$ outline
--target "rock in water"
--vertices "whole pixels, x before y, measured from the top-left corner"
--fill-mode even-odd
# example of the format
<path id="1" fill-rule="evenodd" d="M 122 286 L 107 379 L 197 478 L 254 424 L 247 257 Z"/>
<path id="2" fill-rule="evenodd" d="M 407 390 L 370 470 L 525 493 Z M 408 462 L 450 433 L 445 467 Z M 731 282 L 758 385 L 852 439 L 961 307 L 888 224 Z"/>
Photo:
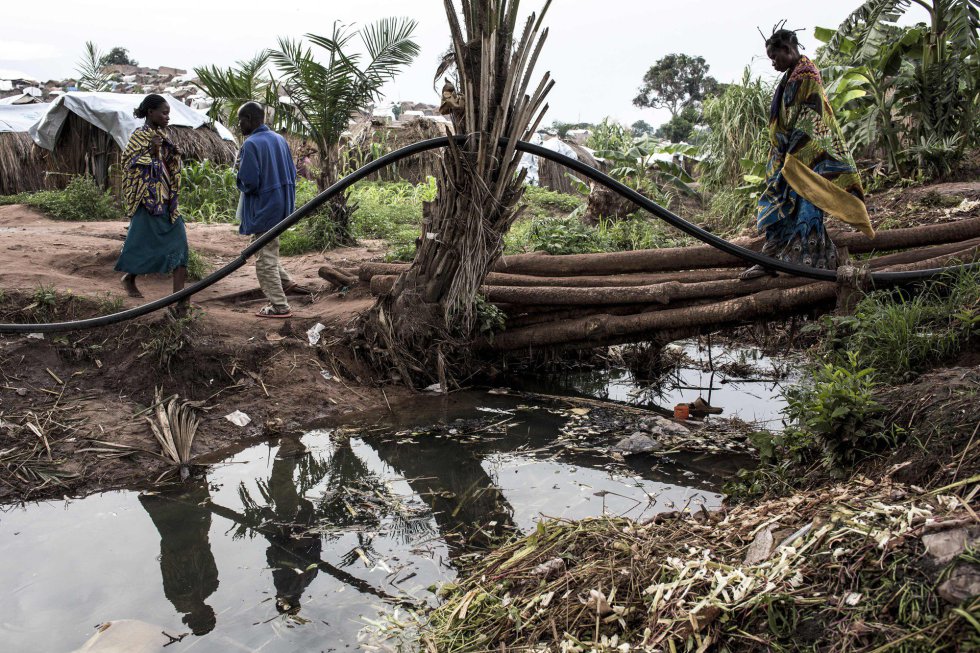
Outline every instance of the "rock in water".
<path id="1" fill-rule="evenodd" d="M 638 431 L 627 437 L 622 439 L 613 446 L 613 451 L 617 451 L 625 454 L 633 454 L 653 452 L 662 450 L 663 446 L 660 443 L 644 433 Z"/>

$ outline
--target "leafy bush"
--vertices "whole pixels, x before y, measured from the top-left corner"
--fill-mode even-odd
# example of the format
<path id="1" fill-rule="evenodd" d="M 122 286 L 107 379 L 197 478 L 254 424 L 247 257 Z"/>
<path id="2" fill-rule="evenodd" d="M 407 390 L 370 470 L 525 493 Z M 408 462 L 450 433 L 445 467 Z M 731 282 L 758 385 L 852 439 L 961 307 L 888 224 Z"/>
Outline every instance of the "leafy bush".
<path id="1" fill-rule="evenodd" d="M 183 168 L 181 178 L 180 204 L 185 221 L 192 222 L 217 223 L 232 223 L 236 221 L 236 215 L 239 198 L 239 191 L 236 184 L 236 173 L 232 167 L 213 164 L 208 160 L 187 162 Z"/>
<path id="2" fill-rule="evenodd" d="M 690 241 L 660 223 L 636 216 L 616 221 L 602 221 L 594 227 L 582 223 L 577 217 L 530 219 L 519 220 L 505 237 L 505 253 L 545 252 L 552 255 L 591 253 L 667 247 L 679 245 Z"/>
<path id="3" fill-rule="evenodd" d="M 980 272 L 951 273 L 910 298 L 899 290 L 872 292 L 860 302 L 852 315 L 827 319 L 828 331 L 826 353 L 841 363 L 853 351 L 863 364 L 876 369 L 881 380 L 890 384 L 909 380 L 928 367 L 957 354 L 980 330 Z"/>
<path id="4" fill-rule="evenodd" d="M 189 254 L 187 268 L 187 276 L 190 281 L 198 281 L 208 276 L 212 271 L 212 267 L 200 253 L 193 249 L 189 249 Z"/>
<path id="5" fill-rule="evenodd" d="M 0 197 L 0 205 L 23 204 L 39 209 L 54 219 L 70 221 L 100 221 L 119 220 L 125 217 L 122 208 L 108 191 L 103 191 L 90 176 L 75 176 L 64 190 L 45 191 Z"/>
<path id="6" fill-rule="evenodd" d="M 893 438 L 883 421 L 884 409 L 874 399 L 873 394 L 876 387 L 874 368 L 862 368 L 855 353 L 850 351 L 843 365 L 828 363 L 817 366 L 813 373 L 812 383 L 796 386 L 787 392 L 788 406 L 785 413 L 793 424 L 790 429 L 798 428 L 810 434 L 823 451 L 823 461 L 826 468 L 834 470 L 852 465 L 860 454 L 875 450 Z"/>

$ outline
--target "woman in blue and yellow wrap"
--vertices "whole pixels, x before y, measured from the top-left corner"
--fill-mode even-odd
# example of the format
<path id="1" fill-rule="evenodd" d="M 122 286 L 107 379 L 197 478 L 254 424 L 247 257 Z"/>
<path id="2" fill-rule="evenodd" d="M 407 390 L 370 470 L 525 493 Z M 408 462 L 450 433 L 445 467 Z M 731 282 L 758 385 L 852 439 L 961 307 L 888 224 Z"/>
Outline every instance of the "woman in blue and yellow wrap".
<path id="1" fill-rule="evenodd" d="M 134 132 L 122 156 L 123 192 L 127 212 L 131 220 L 125 243 L 115 269 L 125 273 L 121 281 L 131 297 L 143 297 L 136 285 L 137 275 L 156 273 L 173 273 L 173 291 L 177 292 L 184 287 L 189 253 L 184 223 L 177 208 L 180 185 L 181 163 L 180 152 L 168 136 L 170 106 L 163 96 L 152 94 L 146 96 L 133 114 L 138 118 L 145 118 L 145 124 Z M 186 303 L 178 307 L 178 312 L 186 311 Z"/>
<path id="2" fill-rule="evenodd" d="M 784 74 L 776 89 L 770 111 L 770 155 L 767 167 L 766 187 L 758 202 L 757 227 L 766 237 L 762 253 L 783 261 L 814 268 L 837 269 L 838 252 L 825 227 L 825 216 L 830 215 L 873 237 L 874 233 L 866 207 L 859 173 L 826 96 L 819 71 L 809 58 L 800 54 L 796 32 L 778 27 L 766 41 L 767 54 L 776 70 Z M 741 279 L 752 279 L 774 273 L 757 264 L 742 273 Z"/>

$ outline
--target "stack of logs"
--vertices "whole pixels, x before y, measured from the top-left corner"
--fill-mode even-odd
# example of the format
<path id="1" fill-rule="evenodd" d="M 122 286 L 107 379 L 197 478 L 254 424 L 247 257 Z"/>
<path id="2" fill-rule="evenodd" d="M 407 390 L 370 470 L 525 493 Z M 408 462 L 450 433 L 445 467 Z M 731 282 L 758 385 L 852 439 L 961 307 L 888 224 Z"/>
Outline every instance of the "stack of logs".
<path id="1" fill-rule="evenodd" d="M 543 254 L 504 256 L 487 278 L 482 289 L 485 298 L 506 312 L 506 330 L 479 344 L 482 348 L 502 351 L 551 346 L 591 347 L 649 340 L 669 341 L 729 325 L 800 314 L 834 305 L 844 285 L 784 275 L 741 281 L 737 276 L 746 263 L 707 245 L 687 247 L 594 254 L 554 256 Z M 939 224 L 883 231 L 873 239 L 853 231 L 831 234 L 838 247 L 849 256 L 873 254 L 851 263 L 875 271 L 909 271 L 943 267 L 980 259 L 980 217 Z M 408 269 L 409 264 L 365 263 L 356 271 L 360 281 L 369 283 L 373 295 L 389 292 L 397 275 Z M 736 244 L 758 251 L 763 241 L 757 238 L 737 240 Z M 337 271 L 326 267 L 320 274 L 329 280 Z"/>

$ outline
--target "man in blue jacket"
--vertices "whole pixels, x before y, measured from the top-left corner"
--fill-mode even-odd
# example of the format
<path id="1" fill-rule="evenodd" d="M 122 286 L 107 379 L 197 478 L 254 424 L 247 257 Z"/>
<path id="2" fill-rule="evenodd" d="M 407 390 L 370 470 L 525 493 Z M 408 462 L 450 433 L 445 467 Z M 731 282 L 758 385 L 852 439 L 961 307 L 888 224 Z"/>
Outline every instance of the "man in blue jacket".
<path id="1" fill-rule="evenodd" d="M 268 128 L 265 124 L 265 113 L 262 106 L 254 102 L 247 102 L 238 111 L 239 125 L 246 138 L 239 155 L 237 186 L 241 193 L 241 200 L 239 205 L 240 233 L 258 238 L 294 211 L 296 171 L 288 144 L 283 137 Z M 288 318 L 292 315 L 285 293 L 296 286 L 281 264 L 279 258 L 279 238 L 275 238 L 258 252 L 255 265 L 259 286 L 270 303 L 257 312 L 258 316 L 268 318 Z"/>

